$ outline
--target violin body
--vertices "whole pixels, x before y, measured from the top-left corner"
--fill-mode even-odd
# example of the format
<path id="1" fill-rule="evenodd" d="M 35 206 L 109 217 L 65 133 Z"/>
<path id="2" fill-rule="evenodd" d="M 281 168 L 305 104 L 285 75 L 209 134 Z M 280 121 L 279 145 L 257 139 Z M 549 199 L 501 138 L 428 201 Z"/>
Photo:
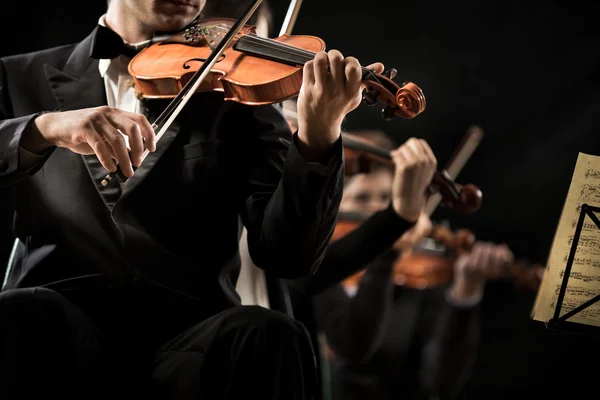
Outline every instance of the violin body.
<path id="1" fill-rule="evenodd" d="M 420 247 L 416 247 L 402 252 L 394 262 L 393 280 L 395 284 L 413 288 L 424 289 L 439 285 L 450 281 L 453 277 L 453 268 L 455 257 L 453 253 L 449 253 L 448 248 L 440 244 L 445 232 L 434 236 L 439 236 L 438 240 L 430 238 L 420 243 Z M 360 213 L 352 213 L 344 212 L 338 220 L 330 242 L 334 242 L 341 239 L 358 228 L 367 217 Z M 344 280 L 343 285 L 347 287 L 357 286 L 366 270 L 362 270 Z"/>
<path id="2" fill-rule="evenodd" d="M 444 225 L 435 224 L 429 236 L 422 239 L 411 249 L 403 251 L 394 265 L 394 281 L 396 285 L 401 285 L 419 289 L 424 289 L 438 286 L 451 281 L 454 277 L 454 264 L 459 252 L 467 251 L 475 243 L 475 236 L 468 230 L 462 229 L 455 233 Z"/>
<path id="3" fill-rule="evenodd" d="M 334 232 L 330 241 L 332 243 L 340 239 L 356 229 L 360 225 L 359 221 L 340 219 L 337 220 Z"/>
<path id="4" fill-rule="evenodd" d="M 453 268 L 455 257 L 442 254 L 433 254 L 429 252 L 422 252 L 415 249 L 401 254 L 394 264 L 394 283 L 397 285 L 420 289 L 435 287 L 450 281 L 453 279 Z"/>
<path id="5" fill-rule="evenodd" d="M 395 285 L 407 287 L 421 290 L 438 286 L 447 283 L 453 279 L 453 268 L 455 257 L 451 255 L 446 254 L 445 249 L 441 251 L 422 251 L 416 248 L 400 253 L 398 257 L 394 262 L 392 279 Z M 345 287 L 356 287 L 360 282 L 366 270 L 362 270 L 345 279 L 342 283 Z M 340 229 L 338 239 L 343 236 Z"/>
<path id="6" fill-rule="evenodd" d="M 219 91 L 224 93 L 225 99 L 251 105 L 273 104 L 296 96 L 299 92 L 302 82 L 302 66 L 295 66 L 250 55 L 246 52 L 237 50 L 235 45 L 226 49 L 196 92 Z M 218 31 L 214 30 L 197 46 L 183 43 L 163 42 L 154 44 L 141 51 L 129 64 L 129 71 L 134 80 L 136 90 L 143 98 L 174 98 L 182 89 L 212 52 L 211 41 L 217 43 L 221 36 Z M 315 52 L 325 50 L 325 42 L 316 36 L 293 35 L 284 35 L 272 40 Z M 225 18 L 211 19 L 200 23 L 200 26 L 229 25 L 235 21 Z M 239 32 L 245 35 L 255 33 L 255 26 L 247 25 Z"/>

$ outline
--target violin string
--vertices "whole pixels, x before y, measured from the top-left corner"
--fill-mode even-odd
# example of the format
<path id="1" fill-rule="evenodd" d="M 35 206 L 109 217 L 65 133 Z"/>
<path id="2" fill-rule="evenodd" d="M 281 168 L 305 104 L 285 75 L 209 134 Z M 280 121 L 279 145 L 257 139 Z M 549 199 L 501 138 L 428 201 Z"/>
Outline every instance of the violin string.
<path id="1" fill-rule="evenodd" d="M 250 43 L 259 44 L 266 48 L 276 49 L 281 51 L 290 55 L 294 55 L 300 57 L 304 57 L 306 63 L 314 58 L 315 54 L 308 51 L 274 41 L 270 42 L 266 41 L 262 38 L 253 34 L 246 34 L 242 37 L 244 41 L 246 41 Z M 224 30 L 225 28 L 221 27 L 217 28 Z"/>
<path id="2" fill-rule="evenodd" d="M 241 35 L 245 41 L 256 44 L 260 44 L 265 47 L 277 50 L 301 57 L 303 56 L 307 59 L 303 62 L 307 62 L 315 58 L 316 53 L 267 38 L 260 37 L 254 33 L 249 33 Z M 363 72 L 373 80 L 381 84 L 376 74 L 371 70 L 361 66 Z M 214 27 L 224 31 L 228 31 L 229 26 L 225 24 L 219 24 Z"/>
<path id="3" fill-rule="evenodd" d="M 277 47 L 291 51 L 299 55 L 304 55 L 308 57 L 314 58 L 316 53 L 310 51 L 305 49 L 300 48 L 270 39 L 259 36 L 254 33 L 241 34 L 242 36 L 252 41 L 257 42 L 261 42 L 265 43 L 268 47 L 275 48 Z M 223 24 L 219 24 L 215 26 L 216 28 L 227 32 L 230 28 L 230 26 Z"/>
<path id="4" fill-rule="evenodd" d="M 305 63 L 314 59 L 316 53 L 267 38 L 261 37 L 253 33 L 242 34 L 243 39 L 249 42 L 262 45 L 268 48 L 279 50 L 288 54 L 300 57 L 306 57 Z M 376 74 L 371 70 L 361 66 L 363 73 L 367 74 L 373 80 L 381 84 Z M 229 31 L 230 26 L 225 24 L 219 24 L 214 27 L 224 31 Z"/>
<path id="5" fill-rule="evenodd" d="M 261 37 L 253 33 L 243 34 L 243 40 L 251 43 L 258 44 L 262 45 L 267 48 L 276 49 L 288 54 L 294 55 L 300 57 L 306 57 L 306 62 L 311 60 L 315 58 L 316 53 L 280 42 L 274 40 Z M 227 25 L 216 27 L 222 30 L 227 30 Z"/>

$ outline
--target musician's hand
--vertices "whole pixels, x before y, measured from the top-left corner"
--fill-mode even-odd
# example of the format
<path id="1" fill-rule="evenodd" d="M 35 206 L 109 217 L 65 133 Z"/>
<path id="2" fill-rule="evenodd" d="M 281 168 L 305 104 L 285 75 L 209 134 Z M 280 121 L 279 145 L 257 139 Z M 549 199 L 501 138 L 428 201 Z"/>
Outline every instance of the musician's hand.
<path id="1" fill-rule="evenodd" d="M 430 234 L 432 229 L 432 224 L 431 220 L 427 214 L 423 210 L 420 214 L 416 223 L 411 229 L 407 231 L 394 243 L 393 248 L 399 251 L 404 251 L 408 250 L 412 248 L 422 239 Z"/>
<path id="2" fill-rule="evenodd" d="M 305 156 L 313 159 L 318 158 L 327 152 L 340 136 L 342 122 L 345 116 L 359 105 L 362 99 L 362 69 L 357 59 L 353 57 L 344 58 L 342 54 L 335 49 L 328 52 L 318 52 L 313 60 L 306 63 L 303 70 L 303 80 L 298 99 L 298 136 L 305 149 L 300 149 Z M 378 74 L 383 71 L 383 64 L 378 63 L 368 66 Z"/>
<path id="3" fill-rule="evenodd" d="M 395 165 L 395 173 L 392 190 L 392 204 L 398 215 L 408 221 L 413 222 L 417 220 L 425 205 L 426 199 L 426 189 L 431 182 L 437 166 L 437 160 L 427 142 L 421 139 L 411 138 L 401 146 L 390 153 Z"/>
<path id="4" fill-rule="evenodd" d="M 452 297 L 458 300 L 475 296 L 482 296 L 486 281 L 499 278 L 504 272 L 506 266 L 513 262 L 515 256 L 506 245 L 498 245 L 486 242 L 476 242 L 473 246 L 471 251 L 458 257 L 455 263 L 454 272 L 454 280 L 452 290 Z"/>
<path id="5" fill-rule="evenodd" d="M 133 175 L 132 163 L 137 168 L 141 163 L 144 144 L 152 153 L 156 148 L 154 131 L 144 115 L 124 111 L 106 106 L 93 108 L 60 112 L 47 113 L 37 116 L 23 140 L 22 145 L 25 149 L 37 153 L 54 146 L 67 148 L 76 153 L 87 155 L 95 153 L 102 165 L 110 172 L 116 171 L 115 158 L 124 174 L 129 177 Z M 123 135 L 128 137 L 130 153 Z"/>

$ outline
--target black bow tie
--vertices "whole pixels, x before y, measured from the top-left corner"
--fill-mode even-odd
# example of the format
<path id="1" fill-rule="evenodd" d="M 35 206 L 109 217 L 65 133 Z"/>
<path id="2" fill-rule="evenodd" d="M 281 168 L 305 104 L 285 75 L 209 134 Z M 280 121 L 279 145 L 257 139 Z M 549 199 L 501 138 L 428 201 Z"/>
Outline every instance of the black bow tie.
<path id="1" fill-rule="evenodd" d="M 102 25 L 97 25 L 97 26 L 93 34 L 92 45 L 90 53 L 90 57 L 96 59 L 113 59 L 118 57 L 123 54 L 133 58 L 142 49 L 137 49 L 131 46 L 128 46 L 118 34 L 112 30 Z"/>

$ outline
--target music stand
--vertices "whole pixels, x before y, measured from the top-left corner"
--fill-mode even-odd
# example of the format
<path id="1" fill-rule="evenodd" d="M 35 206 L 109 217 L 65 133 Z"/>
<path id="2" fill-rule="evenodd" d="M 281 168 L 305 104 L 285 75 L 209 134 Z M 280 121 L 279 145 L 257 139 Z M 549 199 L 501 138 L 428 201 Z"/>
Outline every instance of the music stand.
<path id="1" fill-rule="evenodd" d="M 600 327 L 567 321 L 567 319 L 589 307 L 600 300 L 600 294 L 587 301 L 561 316 L 560 315 L 567 286 L 580 237 L 586 215 L 592 220 L 598 229 L 600 229 L 600 219 L 594 214 L 600 211 L 600 207 L 591 206 L 587 204 L 582 204 L 579 217 L 565 269 L 557 301 L 553 318 L 546 322 L 546 327 L 550 329 L 566 331 L 574 333 L 593 335 L 600 336 Z"/>

